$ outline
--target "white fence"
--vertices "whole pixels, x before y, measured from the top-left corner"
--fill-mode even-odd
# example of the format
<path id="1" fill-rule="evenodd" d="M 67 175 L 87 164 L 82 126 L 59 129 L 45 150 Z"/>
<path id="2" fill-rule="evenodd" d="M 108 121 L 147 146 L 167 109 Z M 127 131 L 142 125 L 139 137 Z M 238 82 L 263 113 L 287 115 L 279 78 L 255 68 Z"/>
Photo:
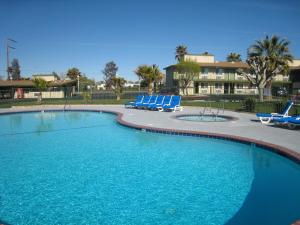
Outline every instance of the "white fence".
<path id="1" fill-rule="evenodd" d="M 43 99 L 52 98 L 64 98 L 64 92 L 62 91 L 44 91 L 46 92 L 41 92 L 42 93 L 42 97 Z M 27 97 L 27 99 L 38 98 L 38 97 L 40 93 L 40 92 L 25 92 L 24 95 L 25 100 Z M 15 99 L 18 98 L 18 94 L 19 93 L 15 92 L 14 97 Z"/>

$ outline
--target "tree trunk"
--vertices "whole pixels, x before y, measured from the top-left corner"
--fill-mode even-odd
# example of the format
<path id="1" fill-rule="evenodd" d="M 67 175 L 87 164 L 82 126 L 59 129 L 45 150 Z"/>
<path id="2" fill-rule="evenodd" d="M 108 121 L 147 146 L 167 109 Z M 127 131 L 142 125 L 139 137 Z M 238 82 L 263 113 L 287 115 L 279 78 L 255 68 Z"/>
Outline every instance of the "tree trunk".
<path id="1" fill-rule="evenodd" d="M 266 88 L 270 89 L 267 91 L 269 91 L 268 100 L 269 101 L 273 100 L 272 99 L 272 85 L 271 81 L 269 81 L 266 86 Z"/>
<path id="2" fill-rule="evenodd" d="M 149 81 L 148 90 L 148 94 L 151 95 L 152 95 L 153 90 L 152 85 L 151 81 L 150 83 Z"/>
<path id="3" fill-rule="evenodd" d="M 186 96 L 190 95 L 188 93 L 188 87 L 186 87 L 185 90 L 186 93 L 185 94 Z"/>
<path id="4" fill-rule="evenodd" d="M 263 92 L 264 88 L 258 87 L 259 97 L 259 102 L 263 102 Z"/>
<path id="5" fill-rule="evenodd" d="M 38 103 L 41 103 L 42 101 L 42 92 L 40 92 L 38 98 L 37 99 Z"/>
<path id="6" fill-rule="evenodd" d="M 120 95 L 117 95 L 117 101 L 120 101 Z"/>

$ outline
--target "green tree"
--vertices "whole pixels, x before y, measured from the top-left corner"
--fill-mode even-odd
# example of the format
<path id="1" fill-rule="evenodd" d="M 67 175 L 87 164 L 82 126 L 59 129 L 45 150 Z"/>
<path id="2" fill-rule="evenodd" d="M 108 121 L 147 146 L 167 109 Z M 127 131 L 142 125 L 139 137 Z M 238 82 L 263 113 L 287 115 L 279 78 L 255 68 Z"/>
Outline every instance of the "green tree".
<path id="1" fill-rule="evenodd" d="M 288 41 L 277 36 L 272 36 L 270 39 L 267 35 L 264 40 L 260 40 L 258 41 L 248 49 L 248 58 L 246 61 L 249 66 L 248 70 L 239 69 L 238 72 L 246 77 L 251 83 L 253 85 L 257 87 L 259 92 L 259 100 L 263 103 L 263 91 L 266 86 L 271 83 L 274 77 L 280 74 L 285 76 L 289 70 L 289 62 L 292 62 L 293 58 L 289 51 L 289 43 Z"/>
<path id="2" fill-rule="evenodd" d="M 81 74 L 81 73 L 78 68 L 72 67 L 74 68 L 70 68 L 67 72 L 67 77 L 68 77 L 73 80 L 74 80 L 78 79 L 78 75 L 80 78 Z"/>
<path id="3" fill-rule="evenodd" d="M 105 86 L 107 89 L 111 89 L 113 81 L 112 82 L 112 78 L 116 77 L 118 69 L 118 68 L 115 62 L 113 61 L 109 61 L 111 62 L 106 63 L 104 70 L 102 72 L 104 76 L 103 77 L 103 78 L 105 82 Z"/>
<path id="4" fill-rule="evenodd" d="M 34 80 L 33 78 L 33 83 L 36 89 L 40 91 L 38 98 L 38 102 L 41 102 L 42 100 L 42 91 L 45 91 L 47 89 L 48 85 L 47 81 L 43 80 L 45 79 L 39 78 L 35 78 Z"/>
<path id="5" fill-rule="evenodd" d="M 124 86 L 125 85 L 127 81 L 123 78 L 122 77 L 118 77 L 114 76 L 116 77 L 112 77 L 112 82 L 114 93 L 116 94 L 117 98 L 118 102 L 119 101 L 123 92 Z"/>
<path id="6" fill-rule="evenodd" d="M 188 86 L 189 88 L 191 84 L 195 77 L 199 75 L 200 71 L 200 67 L 198 63 L 197 62 L 189 61 L 181 61 L 175 65 L 177 74 L 176 74 L 175 78 L 178 79 L 179 86 L 182 90 L 183 94 L 188 95 Z"/>
<path id="7" fill-rule="evenodd" d="M 20 67 L 18 60 L 19 59 L 13 59 L 11 63 L 11 75 L 13 80 L 20 80 L 21 76 L 19 75 L 21 74 Z"/>
<path id="8" fill-rule="evenodd" d="M 151 66 L 145 65 L 141 65 L 134 71 L 138 77 L 142 79 L 142 82 L 144 82 L 148 84 L 148 94 L 151 95 L 153 91 L 153 84 L 158 82 L 161 81 L 161 80 L 163 76 L 161 72 L 158 67 L 155 64 Z"/>
<path id="9" fill-rule="evenodd" d="M 182 61 L 184 59 L 184 55 L 188 54 L 187 49 L 187 47 L 183 45 L 180 45 L 176 47 L 175 58 L 178 62 Z"/>
<path id="10" fill-rule="evenodd" d="M 230 55 L 229 53 L 226 59 L 227 59 L 227 62 L 241 62 L 242 60 L 241 59 L 241 55 L 240 54 L 231 52 Z"/>
<path id="11" fill-rule="evenodd" d="M 95 80 L 89 78 L 84 74 L 82 74 L 79 79 L 80 87 L 80 91 L 86 91 L 90 89 L 95 86 Z"/>

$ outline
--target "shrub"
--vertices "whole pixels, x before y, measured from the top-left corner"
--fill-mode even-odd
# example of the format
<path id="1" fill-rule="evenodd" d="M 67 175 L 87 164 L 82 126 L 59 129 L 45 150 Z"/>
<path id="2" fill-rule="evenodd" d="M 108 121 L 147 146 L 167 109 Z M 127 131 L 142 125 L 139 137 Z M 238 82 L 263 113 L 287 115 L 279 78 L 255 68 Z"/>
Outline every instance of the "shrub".
<path id="1" fill-rule="evenodd" d="M 88 92 L 83 92 L 82 94 L 85 102 L 87 103 L 91 103 L 92 98 L 90 93 Z"/>
<path id="2" fill-rule="evenodd" d="M 244 102 L 244 107 L 247 112 L 254 112 L 255 108 L 256 102 L 254 98 L 247 98 Z"/>

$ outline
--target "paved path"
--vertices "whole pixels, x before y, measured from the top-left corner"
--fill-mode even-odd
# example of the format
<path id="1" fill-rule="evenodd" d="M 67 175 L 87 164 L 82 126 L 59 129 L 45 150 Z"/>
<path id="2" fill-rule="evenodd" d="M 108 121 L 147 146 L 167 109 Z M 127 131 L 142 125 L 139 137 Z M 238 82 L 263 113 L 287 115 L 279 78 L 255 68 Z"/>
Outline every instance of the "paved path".
<path id="1" fill-rule="evenodd" d="M 227 122 L 198 122 L 184 121 L 176 119 L 175 116 L 183 114 L 199 114 L 201 109 L 198 107 L 185 107 L 183 111 L 174 113 L 168 112 L 162 112 L 142 110 L 132 109 L 127 109 L 119 105 L 74 105 L 66 107 L 69 109 L 84 109 L 107 110 L 123 113 L 123 120 L 129 123 L 150 127 L 163 128 L 186 130 L 191 131 L 206 132 L 238 136 L 266 142 L 284 147 L 294 151 L 300 153 L 300 130 L 291 130 L 270 125 L 264 125 L 257 121 L 255 115 L 246 113 L 239 113 L 230 111 L 226 111 L 221 115 L 236 117 L 239 119 L 238 120 Z M 16 107 L 9 109 L 0 109 L 0 113 L 5 112 L 26 111 L 31 110 L 56 109 L 63 109 L 63 106 L 32 106 L 30 107 Z"/>

